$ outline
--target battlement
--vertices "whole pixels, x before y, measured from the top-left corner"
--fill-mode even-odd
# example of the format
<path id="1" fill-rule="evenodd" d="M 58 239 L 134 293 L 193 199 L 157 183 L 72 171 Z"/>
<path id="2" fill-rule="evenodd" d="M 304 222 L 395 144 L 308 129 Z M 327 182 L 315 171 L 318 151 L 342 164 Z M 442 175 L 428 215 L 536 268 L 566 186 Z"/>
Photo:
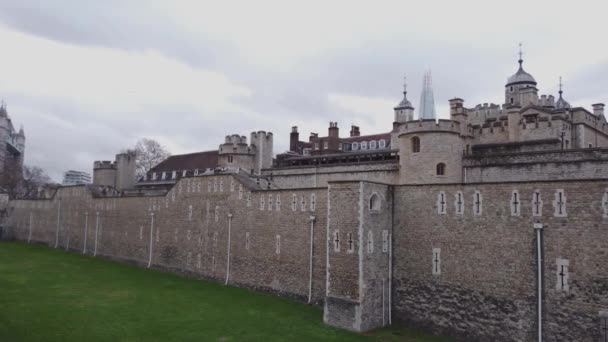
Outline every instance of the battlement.
<path id="1" fill-rule="evenodd" d="M 555 99 L 553 95 L 541 95 L 538 101 L 537 105 L 544 107 L 553 108 L 555 107 Z"/>
<path id="2" fill-rule="evenodd" d="M 247 137 L 245 136 L 241 136 L 237 134 L 232 134 L 234 135 L 227 135 L 225 138 L 225 144 L 247 144 Z"/>
<path id="3" fill-rule="evenodd" d="M 273 133 L 271 132 L 262 131 L 258 131 L 256 132 L 252 132 L 251 135 L 251 141 L 253 144 L 253 140 L 256 139 L 260 138 L 261 139 L 272 139 L 273 135 Z"/>
<path id="4" fill-rule="evenodd" d="M 116 167 L 115 163 L 111 161 L 95 161 L 94 164 L 94 170 L 99 169 L 115 169 Z"/>
<path id="5" fill-rule="evenodd" d="M 415 133 L 434 132 L 439 132 L 454 133 L 461 134 L 461 129 L 460 122 L 456 121 L 442 119 L 437 121 L 430 119 L 432 120 L 423 120 L 409 121 L 400 126 L 399 135 L 411 134 Z"/>

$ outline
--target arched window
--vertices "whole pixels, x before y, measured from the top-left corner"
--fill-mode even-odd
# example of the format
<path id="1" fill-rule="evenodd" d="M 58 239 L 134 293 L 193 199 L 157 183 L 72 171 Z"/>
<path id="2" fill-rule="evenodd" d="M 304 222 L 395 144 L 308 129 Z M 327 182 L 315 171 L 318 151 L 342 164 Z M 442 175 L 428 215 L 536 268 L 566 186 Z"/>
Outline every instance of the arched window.
<path id="1" fill-rule="evenodd" d="M 377 142 L 374 140 L 373 140 L 369 142 L 369 145 L 370 149 L 376 149 L 377 145 Z"/>
<path id="2" fill-rule="evenodd" d="M 369 209 L 373 211 L 379 211 L 381 208 L 381 203 L 380 199 L 378 195 L 374 193 L 370 198 L 369 203 Z"/>
<path id="3" fill-rule="evenodd" d="M 366 141 L 362 141 L 360 144 L 360 146 L 362 150 L 366 150 L 367 148 L 367 143 Z"/>
<path id="4" fill-rule="evenodd" d="M 352 145 L 352 150 L 358 150 L 359 148 L 359 144 L 357 142 L 353 142 Z"/>
<path id="5" fill-rule="evenodd" d="M 418 137 L 414 137 L 411 139 L 412 145 L 412 151 L 413 153 L 417 153 L 420 152 L 420 138 Z"/>
<path id="6" fill-rule="evenodd" d="M 442 176 L 445 175 L 445 171 L 446 165 L 443 163 L 438 163 L 436 167 L 436 173 L 438 176 Z"/>
<path id="7" fill-rule="evenodd" d="M 382 140 L 379 140 L 379 148 L 384 149 L 382 148 L 386 148 L 386 141 L 384 139 L 380 139 Z"/>

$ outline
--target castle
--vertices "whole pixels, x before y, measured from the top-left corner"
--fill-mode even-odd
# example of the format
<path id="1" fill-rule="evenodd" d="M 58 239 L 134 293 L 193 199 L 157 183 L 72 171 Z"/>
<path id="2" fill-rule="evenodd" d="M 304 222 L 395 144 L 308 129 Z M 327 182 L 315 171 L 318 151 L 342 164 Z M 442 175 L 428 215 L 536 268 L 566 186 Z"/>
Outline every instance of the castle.
<path id="1" fill-rule="evenodd" d="M 252 132 L 250 143 L 241 135 L 229 135 L 217 150 L 170 157 L 135 184 L 121 182 L 133 172 L 128 162 L 95 163 L 94 185 L 61 187 L 50 200 L 12 200 L 8 225 L 17 239 L 185 274 L 287 296 L 324 306 L 324 323 L 355 331 L 365 331 L 402 321 L 467 341 L 605 341 L 608 333 L 608 131 L 603 104 L 594 104 L 592 111 L 567 103 L 560 85 L 559 96 L 539 95 L 535 78 L 524 70 L 521 57 L 517 71 L 507 79 L 504 104 L 480 104 L 468 109 L 461 98 L 450 99 L 450 120 L 414 119 L 414 109 L 404 90 L 403 99 L 394 109 L 394 124 L 381 134 L 362 135 L 358 126 L 351 127 L 349 137 L 340 137 L 338 123 L 330 122 L 327 137 L 312 133 L 307 141 L 300 141 L 297 126 L 290 131 L 290 150 L 273 158 L 272 133 Z"/>
<path id="2" fill-rule="evenodd" d="M 20 179 L 23 166 L 25 147 L 25 135 L 23 127 L 21 127 L 18 132 L 14 127 L 11 119 L 8 114 L 6 104 L 2 101 L 0 104 L 0 183 L 5 186 L 9 183 L 14 183 L 16 179 Z"/>

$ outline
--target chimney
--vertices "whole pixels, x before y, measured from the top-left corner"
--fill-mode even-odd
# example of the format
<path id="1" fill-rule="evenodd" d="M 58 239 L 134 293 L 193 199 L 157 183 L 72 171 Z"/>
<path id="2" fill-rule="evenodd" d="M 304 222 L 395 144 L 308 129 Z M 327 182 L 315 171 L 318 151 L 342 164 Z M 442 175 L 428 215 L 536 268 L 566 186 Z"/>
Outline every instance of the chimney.
<path id="1" fill-rule="evenodd" d="M 293 152 L 298 152 L 297 150 L 299 139 L 299 135 L 297 126 L 293 126 L 290 135 L 290 151 Z"/>
<path id="2" fill-rule="evenodd" d="M 594 116 L 595 115 L 599 117 L 604 115 L 604 110 L 605 104 L 601 103 L 592 104 Z"/>
<path id="3" fill-rule="evenodd" d="M 339 131 L 337 122 L 329 122 L 330 125 L 328 129 L 328 137 L 333 138 L 338 138 L 339 136 Z"/>
<path id="4" fill-rule="evenodd" d="M 463 107 L 464 100 L 460 98 L 454 98 L 450 100 L 449 99 L 450 110 L 450 114 L 453 115 L 457 114 L 461 114 L 464 112 Z"/>
<path id="5" fill-rule="evenodd" d="M 318 138 L 318 133 L 311 132 L 309 138 L 309 142 L 312 142 L 313 140 Z"/>
<path id="6" fill-rule="evenodd" d="M 350 136 L 353 137 L 360 136 L 360 134 L 359 127 L 354 125 L 351 126 Z"/>

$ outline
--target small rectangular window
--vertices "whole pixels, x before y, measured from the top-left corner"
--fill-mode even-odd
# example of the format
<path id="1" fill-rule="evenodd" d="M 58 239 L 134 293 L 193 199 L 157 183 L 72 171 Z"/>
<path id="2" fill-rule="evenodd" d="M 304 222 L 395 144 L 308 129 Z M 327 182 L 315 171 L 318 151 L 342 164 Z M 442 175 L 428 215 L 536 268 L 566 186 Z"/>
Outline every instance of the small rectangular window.
<path id="1" fill-rule="evenodd" d="M 276 235 L 276 246 L 275 252 L 276 254 L 280 254 L 281 248 L 281 237 L 280 235 Z"/>

